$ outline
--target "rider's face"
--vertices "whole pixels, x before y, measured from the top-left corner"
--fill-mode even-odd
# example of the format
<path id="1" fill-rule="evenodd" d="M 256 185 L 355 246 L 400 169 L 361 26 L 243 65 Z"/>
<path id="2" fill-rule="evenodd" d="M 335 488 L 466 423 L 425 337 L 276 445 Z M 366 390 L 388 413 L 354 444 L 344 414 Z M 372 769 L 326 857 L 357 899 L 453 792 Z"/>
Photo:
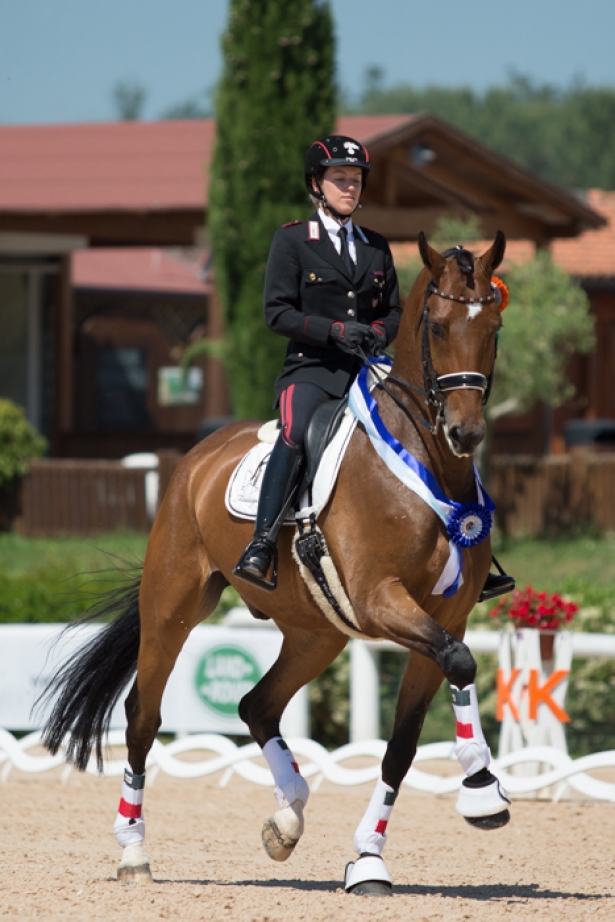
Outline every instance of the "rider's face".
<path id="1" fill-rule="evenodd" d="M 332 166 L 325 170 L 320 182 L 321 187 L 327 202 L 331 206 L 342 215 L 350 216 L 358 204 L 362 189 L 362 172 L 360 168 L 351 166 Z"/>

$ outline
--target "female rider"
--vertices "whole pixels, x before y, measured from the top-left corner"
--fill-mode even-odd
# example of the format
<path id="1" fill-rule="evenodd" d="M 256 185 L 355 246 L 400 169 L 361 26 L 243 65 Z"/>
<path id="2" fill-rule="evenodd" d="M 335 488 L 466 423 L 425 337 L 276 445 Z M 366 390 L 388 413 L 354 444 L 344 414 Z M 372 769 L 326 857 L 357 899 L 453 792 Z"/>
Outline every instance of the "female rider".
<path id="1" fill-rule="evenodd" d="M 362 365 L 355 351 L 358 347 L 371 354 L 387 346 L 396 336 L 401 314 L 397 279 L 389 247 L 383 236 L 352 223 L 370 168 L 368 151 L 361 144 L 349 137 L 332 135 L 313 142 L 306 156 L 304 171 L 306 186 L 317 211 L 306 221 L 296 221 L 275 231 L 267 266 L 264 297 L 266 322 L 273 331 L 290 339 L 283 369 L 275 384 L 276 404 L 280 405 L 281 429 L 264 472 L 253 539 L 244 551 L 233 573 L 266 588 L 274 588 L 266 579 L 274 554 L 280 524 L 276 521 L 297 481 L 303 455 L 306 426 L 316 407 L 327 400 L 345 396 Z"/>

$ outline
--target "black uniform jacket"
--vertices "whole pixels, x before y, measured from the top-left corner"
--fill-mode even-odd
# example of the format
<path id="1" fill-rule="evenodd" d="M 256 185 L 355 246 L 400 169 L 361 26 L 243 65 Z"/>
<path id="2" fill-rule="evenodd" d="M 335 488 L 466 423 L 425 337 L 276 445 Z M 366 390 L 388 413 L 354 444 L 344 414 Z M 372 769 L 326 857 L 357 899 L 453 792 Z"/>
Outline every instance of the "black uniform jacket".
<path id="1" fill-rule="evenodd" d="M 372 231 L 354 226 L 357 264 L 351 279 L 326 230 L 316 213 L 309 220 L 280 227 L 274 235 L 267 266 L 265 285 L 265 318 L 269 327 L 277 333 L 290 338 L 283 370 L 275 385 L 276 401 L 282 391 L 292 383 L 307 382 L 318 385 L 334 397 L 342 397 L 361 367 L 360 359 L 335 347 L 329 339 L 330 326 L 336 321 L 356 321 L 367 325 L 379 321 L 386 332 L 387 344 L 395 338 L 401 317 L 397 279 L 389 247 L 384 237 Z"/>

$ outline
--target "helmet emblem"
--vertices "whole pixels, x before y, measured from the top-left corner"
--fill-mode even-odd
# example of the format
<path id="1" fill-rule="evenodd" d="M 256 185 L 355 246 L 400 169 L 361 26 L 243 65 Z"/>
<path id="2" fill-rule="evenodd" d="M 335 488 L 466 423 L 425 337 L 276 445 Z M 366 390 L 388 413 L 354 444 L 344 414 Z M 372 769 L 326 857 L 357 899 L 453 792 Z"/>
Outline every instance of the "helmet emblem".
<path id="1" fill-rule="evenodd" d="M 351 141 L 345 141 L 343 145 L 346 150 L 351 157 L 354 157 L 355 152 L 359 150 L 361 146 Z"/>

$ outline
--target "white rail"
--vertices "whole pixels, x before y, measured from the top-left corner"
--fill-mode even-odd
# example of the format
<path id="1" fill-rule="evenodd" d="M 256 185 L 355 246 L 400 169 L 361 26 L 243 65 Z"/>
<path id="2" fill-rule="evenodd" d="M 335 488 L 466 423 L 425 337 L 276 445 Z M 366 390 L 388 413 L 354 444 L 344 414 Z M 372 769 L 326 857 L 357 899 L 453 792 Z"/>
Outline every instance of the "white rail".
<path id="1" fill-rule="evenodd" d="M 585 773 L 594 769 L 615 768 L 615 751 L 599 753 L 573 760 L 559 750 L 549 747 L 536 747 L 515 752 L 493 762 L 492 767 L 510 794 L 523 796 L 559 785 L 551 799 L 558 800 L 568 785 L 584 796 L 615 803 L 615 784 L 597 780 Z M 239 747 L 226 737 L 214 734 L 195 734 L 164 745 L 156 740 L 148 759 L 148 785 L 153 783 L 158 771 L 174 777 L 188 779 L 221 773 L 220 786 L 226 786 L 233 773 L 257 785 L 274 786 L 268 767 L 253 761 L 261 756 L 259 745 L 252 743 Z M 306 738 L 289 738 L 288 742 L 296 756 L 303 757 L 302 774 L 311 781 L 311 791 L 317 791 L 323 779 L 340 786 L 353 786 L 372 782 L 378 779 L 386 742 L 379 740 L 351 743 L 330 753 L 317 743 Z M 40 733 L 34 733 L 19 740 L 0 728 L 0 778 L 5 781 L 12 767 L 29 774 L 46 772 L 64 765 L 64 753 L 33 755 L 27 751 L 40 746 Z M 441 795 L 455 792 L 461 785 L 464 775 L 441 775 L 416 768 L 422 763 L 454 760 L 452 741 L 419 746 L 413 765 L 404 781 L 406 786 L 425 793 Z M 526 762 L 537 762 L 551 766 L 550 770 L 534 776 L 520 776 L 509 773 L 507 769 Z M 105 760 L 104 771 L 105 776 L 121 777 L 125 763 L 123 758 Z M 374 760 L 372 765 L 360 768 L 346 768 L 342 763 L 358 757 L 368 757 Z M 124 731 L 111 731 L 107 746 L 124 748 Z M 188 753 L 214 753 L 201 760 L 178 758 Z M 67 764 L 62 771 L 62 781 L 66 781 L 73 769 Z M 91 759 L 87 769 L 88 774 L 97 774 L 95 762 Z"/>

